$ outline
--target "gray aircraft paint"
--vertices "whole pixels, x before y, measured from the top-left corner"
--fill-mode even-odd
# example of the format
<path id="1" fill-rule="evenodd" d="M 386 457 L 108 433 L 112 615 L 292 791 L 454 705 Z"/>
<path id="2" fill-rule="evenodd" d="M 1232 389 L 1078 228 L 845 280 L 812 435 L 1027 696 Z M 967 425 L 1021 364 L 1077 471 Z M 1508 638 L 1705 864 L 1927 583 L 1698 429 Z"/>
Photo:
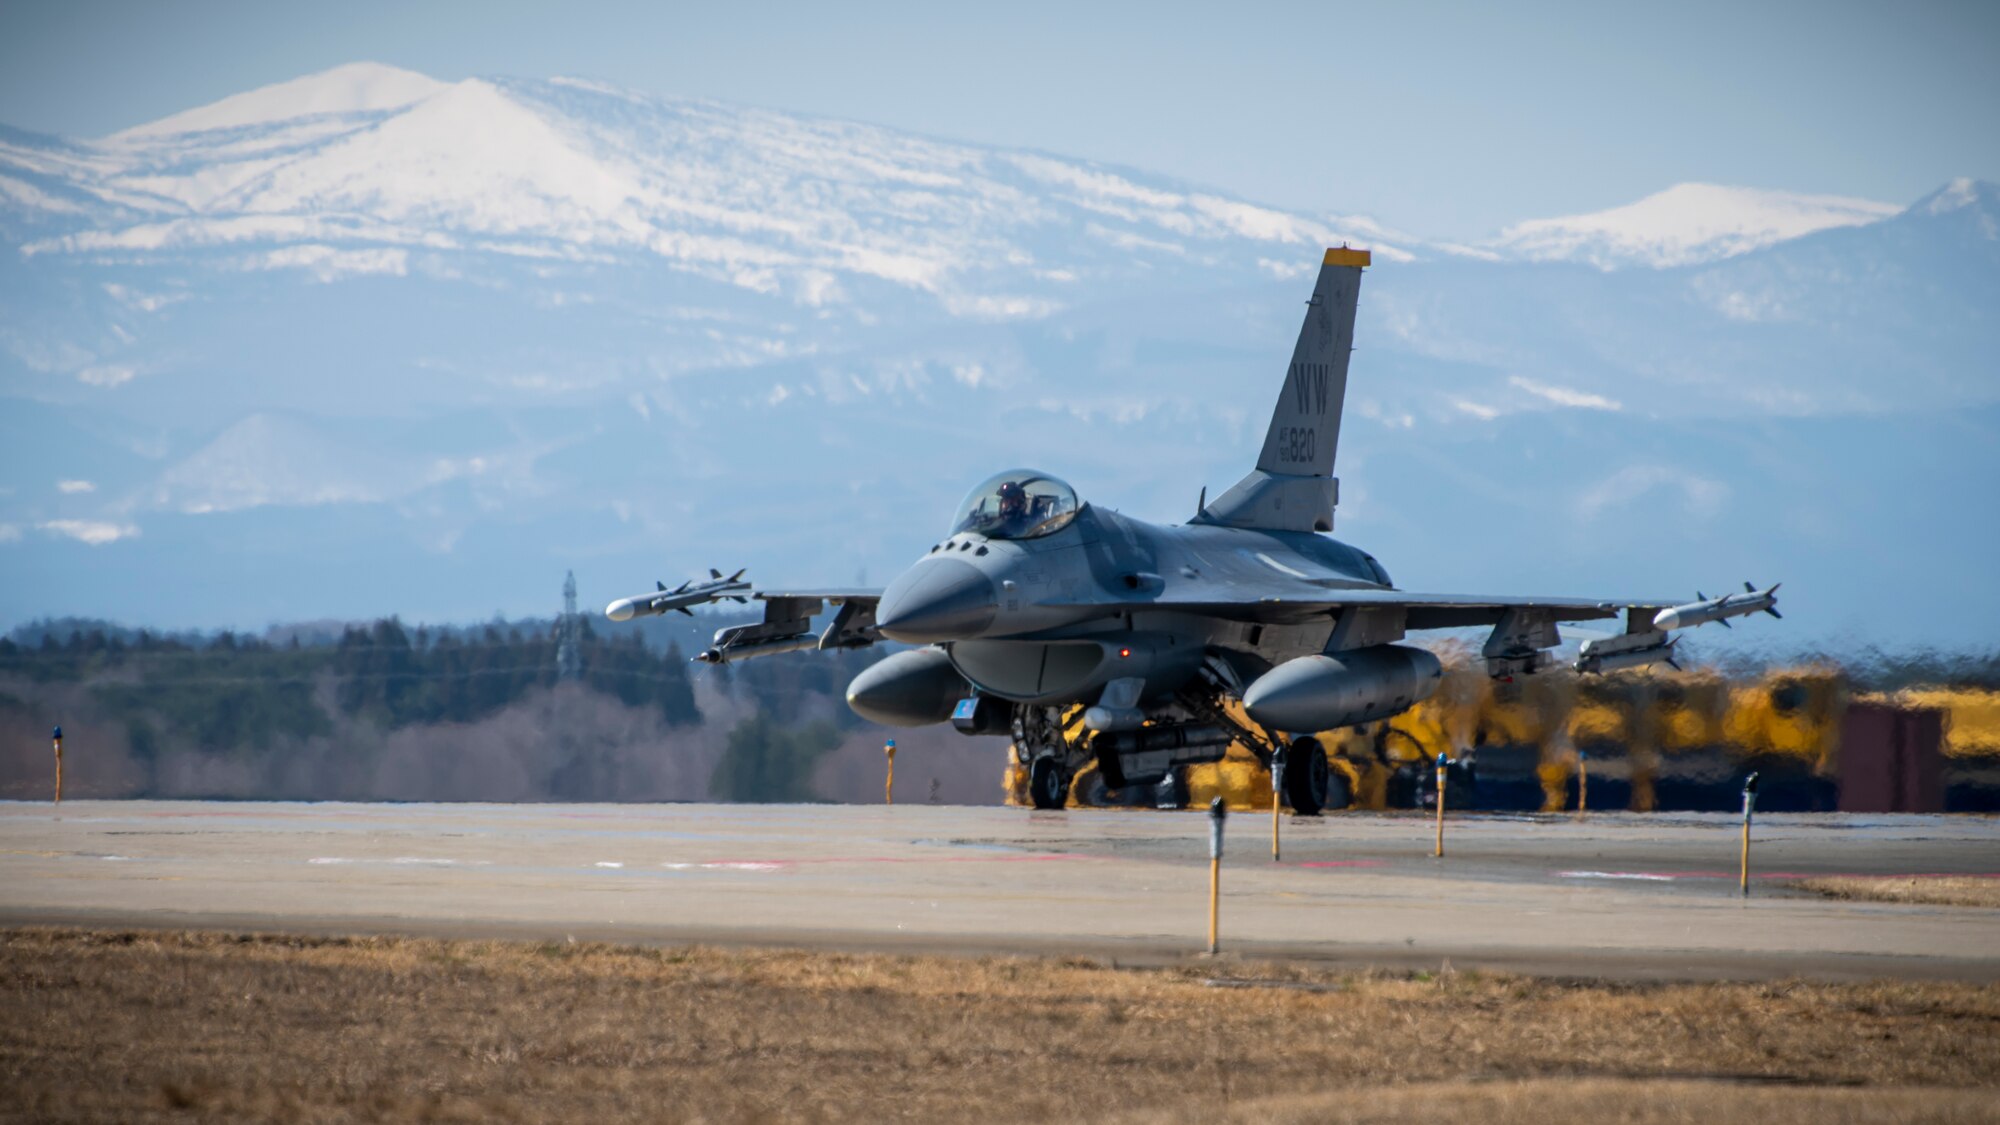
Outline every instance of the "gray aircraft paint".
<path id="1" fill-rule="evenodd" d="M 1338 264 L 1330 254 L 1320 271 L 1256 467 L 1263 473 L 1307 477 L 1329 477 L 1334 470 L 1362 270 L 1359 265 Z"/>
<path id="2" fill-rule="evenodd" d="M 1439 662 L 1427 652 L 1400 644 L 1412 630 L 1491 625 L 1483 654 L 1494 677 L 1533 673 L 1561 639 L 1555 623 L 1626 616 L 1624 635 L 1587 647 L 1580 671 L 1638 666 L 1672 657 L 1665 626 L 1775 611 L 1771 590 L 1676 607 L 1671 600 L 1433 594 L 1397 590 L 1374 557 L 1329 535 L 1339 491 L 1333 472 L 1364 252 L 1341 249 L 1326 253 L 1255 469 L 1183 525 L 1159 525 L 1082 502 L 1050 475 L 1025 469 L 998 475 L 967 499 L 965 522 L 883 589 L 764 590 L 765 622 L 721 631 L 703 659 L 718 663 L 803 649 L 856 647 L 886 638 L 924 647 L 892 656 L 855 678 L 849 702 L 862 716 L 901 726 L 950 721 L 968 733 L 1012 733 L 1022 764 L 1071 775 L 1094 755 L 1108 778 L 1135 784 L 1187 763 L 1216 760 L 1234 739 L 1268 762 L 1284 737 L 1393 715 L 1426 697 L 1437 686 Z M 1104 724 L 1084 751 L 1062 733 L 1062 716 L 1081 704 Z M 613 603 L 622 611 L 643 613 L 678 600 L 679 591 Z M 1023 485 L 1073 506 L 1028 508 Z M 1242 726 L 1220 705 L 1240 700 L 1261 726 Z M 824 627 L 811 622 L 830 603 L 841 608 Z M 1294 808 L 1313 796 L 1291 787 Z"/>

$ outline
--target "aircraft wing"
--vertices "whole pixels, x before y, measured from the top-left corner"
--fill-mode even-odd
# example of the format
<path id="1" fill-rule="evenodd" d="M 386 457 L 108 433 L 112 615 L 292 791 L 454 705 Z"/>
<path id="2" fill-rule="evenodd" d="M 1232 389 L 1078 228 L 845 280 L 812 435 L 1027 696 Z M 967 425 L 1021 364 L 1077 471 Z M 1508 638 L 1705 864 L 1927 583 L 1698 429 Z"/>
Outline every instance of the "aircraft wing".
<path id="1" fill-rule="evenodd" d="M 1400 608 L 1405 611 L 1405 628 L 1416 630 L 1497 624 L 1509 610 L 1531 611 L 1549 621 L 1580 621 L 1613 617 L 1626 609 L 1657 610 L 1676 604 L 1674 599 L 1618 599 L 1581 597 L 1441 594 L 1381 589 L 1325 589 L 1302 583 L 1283 592 L 1223 601 L 1193 590 L 1183 597 L 1170 593 L 1158 597 L 1126 599 L 1106 604 L 1121 609 L 1164 609 L 1246 621 L 1293 622 L 1324 616 L 1348 607 Z"/>
<path id="2" fill-rule="evenodd" d="M 1622 631 L 1583 642 L 1575 666 L 1581 672 L 1604 672 L 1662 662 L 1673 664 L 1675 630 L 1761 611 L 1777 616 L 1775 586 L 1676 605 L 1674 599 L 1642 598 L 1637 599 L 1439 594 L 1383 589 L 1317 588 L 1311 583 L 1301 583 L 1286 590 L 1238 600 L 1218 600 L 1191 595 L 1120 599 L 1117 610 L 1172 610 L 1246 622 L 1292 624 L 1336 618 L 1330 645 L 1345 648 L 1395 641 L 1409 631 L 1491 625 L 1492 632 L 1483 649 L 1490 674 L 1498 676 L 1531 671 L 1546 664 L 1546 652 L 1562 642 L 1555 624 L 1626 616 Z"/>

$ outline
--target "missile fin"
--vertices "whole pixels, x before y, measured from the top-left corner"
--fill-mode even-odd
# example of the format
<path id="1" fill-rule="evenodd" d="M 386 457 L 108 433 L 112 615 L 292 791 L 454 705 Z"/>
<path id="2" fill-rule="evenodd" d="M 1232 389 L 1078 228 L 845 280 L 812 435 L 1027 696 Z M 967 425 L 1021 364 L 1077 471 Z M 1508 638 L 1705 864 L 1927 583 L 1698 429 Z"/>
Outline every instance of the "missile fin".
<path id="1" fill-rule="evenodd" d="M 739 568 L 735 573 L 730 576 L 729 581 L 733 582 L 741 580 L 742 576 L 748 568 Z"/>
<path id="2" fill-rule="evenodd" d="M 1754 594 L 1758 592 L 1752 583 L 1746 580 L 1744 583 L 1744 588 L 1746 592 Z"/>
<path id="3" fill-rule="evenodd" d="M 709 572 L 712 579 L 719 580 L 723 577 L 720 571 L 714 568 L 710 568 Z"/>
<path id="4" fill-rule="evenodd" d="M 1724 627 L 1729 629 L 1733 629 L 1727 618 L 1716 618 L 1715 620 Z"/>
<path id="5" fill-rule="evenodd" d="M 656 580 L 656 591 L 660 592 L 664 592 L 668 589 L 665 586 L 663 581 Z"/>
<path id="6" fill-rule="evenodd" d="M 694 616 L 691 610 L 684 606 L 675 607 L 679 612 L 690 617 Z"/>
<path id="7" fill-rule="evenodd" d="M 1764 611 L 1775 618 L 1782 619 L 1783 615 L 1773 607 L 1766 606 Z"/>

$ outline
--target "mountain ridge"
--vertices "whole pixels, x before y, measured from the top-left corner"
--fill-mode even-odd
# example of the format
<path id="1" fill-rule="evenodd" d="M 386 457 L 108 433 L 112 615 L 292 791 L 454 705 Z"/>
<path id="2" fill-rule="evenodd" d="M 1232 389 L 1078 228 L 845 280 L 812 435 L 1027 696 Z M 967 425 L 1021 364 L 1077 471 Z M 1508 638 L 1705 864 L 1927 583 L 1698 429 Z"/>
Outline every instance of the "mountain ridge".
<path id="1" fill-rule="evenodd" d="M 921 547 L 965 486 L 1005 463 L 1060 470 L 1089 497 L 1169 520 L 1245 471 L 1296 334 L 1301 290 L 1327 243 L 1372 246 L 1342 443 L 1340 525 L 1413 585 L 1652 594 L 1742 568 L 1863 605 L 1860 627 L 1957 635 L 1971 612 L 2000 606 L 1955 557 L 1932 569 L 1954 612 L 1899 594 L 1907 567 L 1861 534 L 1872 525 L 1910 542 L 1935 525 L 1961 555 L 1998 543 L 1927 480 L 1994 476 L 2000 288 L 2000 190 L 1957 180 L 1891 216 L 1824 227 L 1687 265 L 1605 269 L 1583 259 L 1541 260 L 1393 235 L 1374 221 L 1285 212 L 1135 169 L 704 100 L 653 97 L 575 80 L 465 79 L 393 108 L 355 108 L 100 144 L 0 130 L 0 425 L 12 489 L 0 494 L 0 618 L 73 611 L 181 623 L 404 610 L 439 617 L 541 609 L 542 575 L 574 566 L 602 592 L 726 560 L 769 582 L 887 574 Z M 1476 542 L 1519 543 L 1519 555 L 1468 551 L 1435 514 Z M 1812 444 L 1832 435 L 1866 453 L 1836 458 Z M 164 608 L 139 574 L 181 592 Z"/>

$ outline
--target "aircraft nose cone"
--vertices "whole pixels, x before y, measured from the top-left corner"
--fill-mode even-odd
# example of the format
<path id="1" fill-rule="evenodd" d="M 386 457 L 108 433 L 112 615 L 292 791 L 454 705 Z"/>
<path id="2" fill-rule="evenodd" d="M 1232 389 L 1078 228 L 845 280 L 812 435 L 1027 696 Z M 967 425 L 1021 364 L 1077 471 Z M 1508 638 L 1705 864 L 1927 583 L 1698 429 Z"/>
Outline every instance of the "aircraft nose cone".
<path id="1" fill-rule="evenodd" d="M 997 611 L 997 591 L 992 581 L 977 568 L 958 560 L 936 559 L 918 565 L 895 580 L 885 591 L 877 609 L 877 625 L 885 636 L 908 643 L 933 643 L 977 636 L 992 623 Z"/>

